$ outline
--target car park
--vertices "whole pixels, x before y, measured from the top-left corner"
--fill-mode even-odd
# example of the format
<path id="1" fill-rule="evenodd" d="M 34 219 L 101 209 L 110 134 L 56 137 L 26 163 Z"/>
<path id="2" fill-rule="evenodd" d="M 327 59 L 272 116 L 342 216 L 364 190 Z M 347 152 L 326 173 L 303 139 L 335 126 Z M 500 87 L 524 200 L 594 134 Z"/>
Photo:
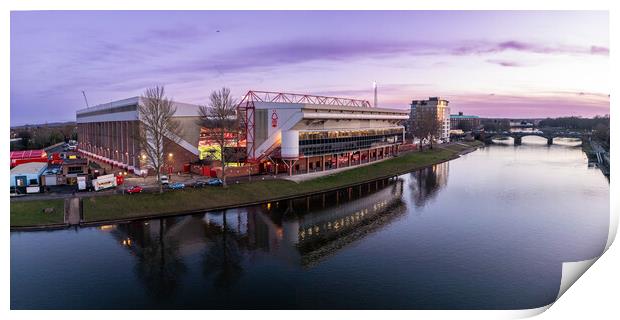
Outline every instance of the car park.
<path id="1" fill-rule="evenodd" d="M 183 183 L 177 182 L 168 185 L 168 188 L 174 190 L 180 190 L 185 188 L 185 184 Z"/>
<path id="2" fill-rule="evenodd" d="M 207 186 L 208 185 L 208 181 L 200 180 L 199 180 L 197 181 L 193 184 L 194 189 L 195 188 L 203 188 Z"/>
<path id="3" fill-rule="evenodd" d="M 221 179 L 217 178 L 211 178 L 213 179 L 209 179 L 207 183 L 210 186 L 221 186 L 223 185 L 223 181 Z"/>
<path id="4" fill-rule="evenodd" d="M 143 189 L 141 186 L 136 186 L 138 185 L 130 187 L 125 191 L 129 194 L 140 193 L 144 190 Z"/>

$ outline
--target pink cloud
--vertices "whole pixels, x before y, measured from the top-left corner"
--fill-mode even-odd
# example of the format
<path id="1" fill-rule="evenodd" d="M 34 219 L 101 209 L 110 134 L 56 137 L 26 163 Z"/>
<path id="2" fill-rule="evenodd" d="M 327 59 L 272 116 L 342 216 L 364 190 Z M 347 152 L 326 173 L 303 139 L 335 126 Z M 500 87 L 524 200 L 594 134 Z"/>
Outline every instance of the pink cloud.
<path id="1" fill-rule="evenodd" d="M 486 117 L 549 117 L 568 116 L 572 115 L 589 117 L 597 115 L 609 114 L 610 107 L 609 98 L 598 94 L 576 93 L 557 94 L 549 93 L 549 94 L 538 96 L 527 96 L 505 95 L 490 94 L 482 95 L 461 95 L 448 97 L 452 111 L 461 111 Z"/>

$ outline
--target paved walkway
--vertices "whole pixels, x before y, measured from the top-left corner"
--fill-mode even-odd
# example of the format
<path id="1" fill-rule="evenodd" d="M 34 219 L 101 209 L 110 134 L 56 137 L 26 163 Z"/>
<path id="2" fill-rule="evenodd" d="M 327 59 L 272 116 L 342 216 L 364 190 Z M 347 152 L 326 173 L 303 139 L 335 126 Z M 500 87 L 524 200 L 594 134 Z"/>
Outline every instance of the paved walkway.
<path id="1" fill-rule="evenodd" d="M 64 208 L 65 212 L 64 219 L 65 223 L 72 225 L 79 225 L 80 221 L 80 213 L 81 209 L 80 200 L 77 196 L 72 198 L 65 199 L 64 204 Z"/>

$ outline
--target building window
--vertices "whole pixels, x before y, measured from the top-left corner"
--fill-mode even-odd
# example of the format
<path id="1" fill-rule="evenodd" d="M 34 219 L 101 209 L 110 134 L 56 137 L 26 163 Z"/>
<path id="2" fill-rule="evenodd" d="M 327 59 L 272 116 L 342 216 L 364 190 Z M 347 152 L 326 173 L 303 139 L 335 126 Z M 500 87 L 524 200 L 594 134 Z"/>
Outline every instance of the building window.
<path id="1" fill-rule="evenodd" d="M 68 167 L 68 174 L 78 173 L 82 173 L 83 171 L 82 167 L 80 166 L 72 166 Z"/>
<path id="2" fill-rule="evenodd" d="M 391 128 L 387 129 L 370 129 L 337 131 L 308 131 L 300 132 L 300 153 L 304 156 L 311 156 L 340 153 L 389 145 L 403 142 L 403 128 Z"/>

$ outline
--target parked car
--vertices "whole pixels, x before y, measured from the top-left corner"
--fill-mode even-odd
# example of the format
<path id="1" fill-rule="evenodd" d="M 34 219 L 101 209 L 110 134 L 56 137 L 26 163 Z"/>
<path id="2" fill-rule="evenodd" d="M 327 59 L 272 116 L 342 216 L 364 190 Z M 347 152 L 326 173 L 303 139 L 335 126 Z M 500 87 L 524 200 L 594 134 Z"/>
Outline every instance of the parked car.
<path id="1" fill-rule="evenodd" d="M 168 185 L 168 188 L 174 190 L 178 190 L 186 188 L 184 183 L 176 182 L 178 183 L 173 183 Z"/>
<path id="2" fill-rule="evenodd" d="M 196 181 L 193 185 L 194 188 L 203 188 L 207 186 L 208 185 L 208 181 L 200 180 L 198 181 Z"/>
<path id="3" fill-rule="evenodd" d="M 140 186 L 133 186 L 127 189 L 126 188 L 126 192 L 129 194 L 140 193 L 143 191 L 143 188 Z"/>
<path id="4" fill-rule="evenodd" d="M 217 178 L 211 178 L 213 179 L 209 179 L 207 183 L 210 186 L 219 186 L 223 185 L 223 181 L 221 179 Z"/>
<path id="5" fill-rule="evenodd" d="M 167 175 L 162 175 L 160 178 L 160 180 L 161 184 L 166 185 L 170 184 L 169 183 L 169 179 Z"/>

